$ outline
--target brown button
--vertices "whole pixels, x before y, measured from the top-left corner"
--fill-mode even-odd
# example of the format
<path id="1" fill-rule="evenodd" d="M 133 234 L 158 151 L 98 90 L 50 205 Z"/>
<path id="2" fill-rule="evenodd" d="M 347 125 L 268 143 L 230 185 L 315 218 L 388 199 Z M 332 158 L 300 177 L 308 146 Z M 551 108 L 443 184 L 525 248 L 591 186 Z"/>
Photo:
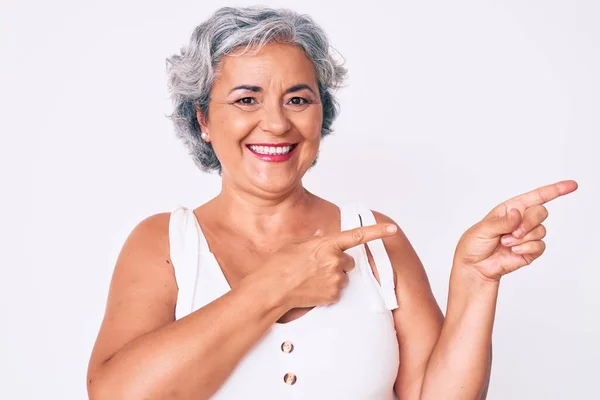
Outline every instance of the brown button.
<path id="1" fill-rule="evenodd" d="M 285 353 L 291 353 L 294 349 L 294 347 L 292 343 L 288 341 L 284 341 L 281 346 L 281 350 Z"/>
<path id="2" fill-rule="evenodd" d="M 284 382 L 289 385 L 293 385 L 296 383 L 297 379 L 296 375 L 292 373 L 286 373 L 284 376 Z"/>

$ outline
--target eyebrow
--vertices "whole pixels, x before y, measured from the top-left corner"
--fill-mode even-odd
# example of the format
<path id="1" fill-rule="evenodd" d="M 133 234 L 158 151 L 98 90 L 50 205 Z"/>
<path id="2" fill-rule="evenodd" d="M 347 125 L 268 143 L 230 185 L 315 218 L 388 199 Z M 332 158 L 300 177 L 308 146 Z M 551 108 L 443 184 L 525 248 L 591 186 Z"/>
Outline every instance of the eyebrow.
<path id="1" fill-rule="evenodd" d="M 287 94 L 299 91 L 306 89 L 316 95 L 312 88 L 307 84 L 298 84 L 286 89 L 285 94 Z M 250 85 L 240 85 L 233 88 L 230 92 L 231 93 L 237 90 L 247 90 L 252 92 L 259 93 L 263 91 L 262 87 Z"/>

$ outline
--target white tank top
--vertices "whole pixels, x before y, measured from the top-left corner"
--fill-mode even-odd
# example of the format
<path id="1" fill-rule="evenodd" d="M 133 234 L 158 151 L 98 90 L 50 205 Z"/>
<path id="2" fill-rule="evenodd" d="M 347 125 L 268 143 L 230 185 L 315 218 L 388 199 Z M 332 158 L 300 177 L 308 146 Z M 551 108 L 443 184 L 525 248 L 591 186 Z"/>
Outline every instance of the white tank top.
<path id="1" fill-rule="evenodd" d="M 346 251 L 355 258 L 355 268 L 349 271 L 349 285 L 343 289 L 339 302 L 328 306 L 317 306 L 301 317 L 286 323 L 275 323 L 269 330 L 242 359 L 229 377 L 211 399 L 226 400 L 250 399 L 363 400 L 395 400 L 393 389 L 399 366 L 399 349 L 391 311 L 397 307 L 392 268 L 386 251 L 380 239 L 368 243 L 379 274 L 381 286 L 372 273 L 364 245 Z M 172 260 L 178 287 L 176 318 L 181 318 L 213 301 L 231 289 L 209 247 L 193 211 L 180 206 L 171 215 L 169 231 Z M 340 206 L 342 231 L 376 223 L 371 211 L 359 205 Z"/>

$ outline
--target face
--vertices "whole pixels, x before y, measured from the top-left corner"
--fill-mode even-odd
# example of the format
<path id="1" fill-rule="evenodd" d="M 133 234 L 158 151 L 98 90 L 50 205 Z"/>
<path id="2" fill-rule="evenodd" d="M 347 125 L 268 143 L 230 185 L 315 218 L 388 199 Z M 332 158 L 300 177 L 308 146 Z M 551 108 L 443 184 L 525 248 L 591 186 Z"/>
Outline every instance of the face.
<path id="1" fill-rule="evenodd" d="M 256 54 L 226 57 L 221 63 L 217 79 L 213 86 L 208 116 L 205 120 L 199 111 L 197 115 L 203 132 L 207 134 L 206 140 L 210 141 L 222 165 L 222 176 L 227 182 L 248 191 L 265 196 L 277 196 L 298 187 L 304 174 L 311 166 L 317 155 L 321 139 L 322 111 L 315 70 L 311 62 L 302 51 L 293 45 L 272 43 L 266 45 Z"/>

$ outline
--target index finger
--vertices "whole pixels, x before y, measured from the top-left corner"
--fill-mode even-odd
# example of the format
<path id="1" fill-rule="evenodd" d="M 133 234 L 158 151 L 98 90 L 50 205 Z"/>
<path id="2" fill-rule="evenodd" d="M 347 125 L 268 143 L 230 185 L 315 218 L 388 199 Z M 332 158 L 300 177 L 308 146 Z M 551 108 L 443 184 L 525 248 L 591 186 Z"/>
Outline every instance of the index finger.
<path id="1" fill-rule="evenodd" d="M 380 223 L 373 225 L 355 228 L 347 231 L 343 231 L 330 237 L 331 240 L 343 251 L 348 249 L 368 242 L 374 240 L 394 235 L 398 228 L 395 224 Z"/>
<path id="2" fill-rule="evenodd" d="M 496 211 L 499 207 L 503 210 L 508 210 L 512 208 L 516 208 L 523 212 L 528 208 L 535 205 L 541 205 L 549 202 L 559 197 L 570 193 L 574 191 L 578 188 L 577 182 L 573 180 L 567 180 L 540 187 L 529 192 L 519 195 L 504 202 L 492 211 Z"/>

